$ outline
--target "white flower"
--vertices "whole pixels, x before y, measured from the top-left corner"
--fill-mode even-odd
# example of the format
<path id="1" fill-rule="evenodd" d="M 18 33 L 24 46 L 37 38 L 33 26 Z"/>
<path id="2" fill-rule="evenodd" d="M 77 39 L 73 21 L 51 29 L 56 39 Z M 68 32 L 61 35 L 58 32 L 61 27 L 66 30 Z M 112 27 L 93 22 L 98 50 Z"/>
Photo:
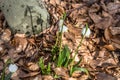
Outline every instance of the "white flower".
<path id="1" fill-rule="evenodd" d="M 60 32 L 62 28 L 62 33 L 63 32 L 67 32 L 68 30 L 68 29 L 64 24 L 63 26 L 63 30 L 62 27 L 59 28 L 59 30 Z"/>
<path id="2" fill-rule="evenodd" d="M 91 32 L 89 28 L 87 29 L 87 32 L 86 32 L 86 27 L 85 27 L 82 29 L 82 35 L 85 35 L 85 37 L 89 37 L 91 33 Z M 86 33 L 85 33 L 86 32 Z"/>
<path id="3" fill-rule="evenodd" d="M 60 19 L 58 25 L 60 27 L 62 27 L 64 20 L 62 19 Z"/>
<path id="4" fill-rule="evenodd" d="M 16 72 L 18 68 L 19 67 L 15 64 L 10 64 L 8 68 L 10 72 Z"/>
<path id="5" fill-rule="evenodd" d="M 73 58 L 75 56 L 74 62 L 75 60 L 75 62 L 79 62 L 79 59 L 80 61 L 78 54 L 72 53 Z"/>
<path id="6" fill-rule="evenodd" d="M 79 62 L 80 60 L 78 55 L 76 55 L 75 58 L 75 62 Z"/>
<path id="7" fill-rule="evenodd" d="M 60 19 L 58 24 L 59 28 L 59 31 L 61 31 L 61 29 L 62 29 L 62 32 L 67 32 L 68 30 L 68 28 L 64 25 L 63 24 L 64 22 L 64 20 L 62 19 Z M 63 27 L 63 30 L 62 27 L 62 25 Z"/>

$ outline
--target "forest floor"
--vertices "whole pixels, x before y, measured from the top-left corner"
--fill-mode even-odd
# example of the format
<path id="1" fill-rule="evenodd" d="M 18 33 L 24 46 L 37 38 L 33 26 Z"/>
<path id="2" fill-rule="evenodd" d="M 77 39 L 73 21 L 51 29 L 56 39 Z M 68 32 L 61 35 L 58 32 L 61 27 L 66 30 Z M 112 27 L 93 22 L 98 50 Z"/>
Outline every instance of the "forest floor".
<path id="1" fill-rule="evenodd" d="M 50 27 L 39 36 L 35 37 L 24 37 L 11 34 L 11 32 L 6 23 L 6 21 L 2 12 L 1 10 L 0 13 L 0 75 L 2 74 L 5 63 L 8 59 L 11 59 L 13 63 L 14 63 L 18 66 L 18 70 L 12 75 L 11 79 L 14 80 L 120 80 L 120 1 L 118 0 L 44 0 L 49 13 L 51 18 L 50 21 Z M 54 46 L 56 39 L 56 32 L 58 27 L 58 23 L 64 12 L 66 12 L 66 20 L 65 18 L 64 24 L 68 29 L 68 31 L 63 33 L 62 41 L 62 45 L 67 45 L 70 50 L 71 54 L 71 56 L 73 55 L 79 43 L 79 42 L 82 38 L 81 31 L 83 27 L 85 27 L 86 22 L 88 24 L 91 31 L 90 37 L 84 39 L 79 49 L 78 48 L 78 53 L 75 59 L 75 64 L 82 56 L 82 61 L 80 62 L 79 67 L 85 68 L 89 71 L 89 75 L 83 72 L 76 72 L 71 76 L 70 77 L 68 68 L 62 67 L 55 67 L 55 63 L 51 61 L 51 51 L 53 46 Z M 42 56 L 43 58 L 46 66 L 50 61 L 51 65 L 51 73 L 47 75 L 43 75 L 40 68 L 38 64 L 39 60 Z M 7 66 L 5 73 L 8 74 L 9 72 Z"/>

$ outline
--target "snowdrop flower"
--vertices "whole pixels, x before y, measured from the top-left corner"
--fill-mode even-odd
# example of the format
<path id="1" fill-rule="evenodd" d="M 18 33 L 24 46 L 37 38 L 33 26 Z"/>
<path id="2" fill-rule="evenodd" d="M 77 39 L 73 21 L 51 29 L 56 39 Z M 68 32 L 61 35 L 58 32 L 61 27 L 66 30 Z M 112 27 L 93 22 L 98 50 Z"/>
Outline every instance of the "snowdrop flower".
<path id="1" fill-rule="evenodd" d="M 75 58 L 75 62 L 79 62 L 80 60 L 78 55 L 76 55 Z"/>
<path id="2" fill-rule="evenodd" d="M 16 64 L 10 64 L 8 68 L 11 73 L 12 71 L 12 73 L 17 71 L 18 67 Z"/>
<path id="3" fill-rule="evenodd" d="M 63 26 L 63 30 L 62 27 L 59 28 L 59 30 L 60 32 L 62 28 L 62 33 L 63 32 L 67 32 L 68 30 L 68 29 L 64 24 Z"/>
<path id="4" fill-rule="evenodd" d="M 58 24 L 60 33 L 61 31 L 62 30 L 62 32 L 67 32 L 68 28 L 64 25 L 63 24 L 64 22 L 64 20 L 62 19 L 60 19 Z M 62 25 L 63 27 L 63 29 L 62 29 Z"/>
<path id="5" fill-rule="evenodd" d="M 82 29 L 82 35 L 85 35 L 85 37 L 87 37 L 88 38 L 90 36 L 91 32 L 89 28 L 87 29 L 87 31 L 86 31 L 86 27 L 85 27 Z M 86 32 L 86 33 L 85 32 Z"/>
<path id="6" fill-rule="evenodd" d="M 58 25 L 60 27 L 62 27 L 64 20 L 62 19 L 60 19 Z"/>

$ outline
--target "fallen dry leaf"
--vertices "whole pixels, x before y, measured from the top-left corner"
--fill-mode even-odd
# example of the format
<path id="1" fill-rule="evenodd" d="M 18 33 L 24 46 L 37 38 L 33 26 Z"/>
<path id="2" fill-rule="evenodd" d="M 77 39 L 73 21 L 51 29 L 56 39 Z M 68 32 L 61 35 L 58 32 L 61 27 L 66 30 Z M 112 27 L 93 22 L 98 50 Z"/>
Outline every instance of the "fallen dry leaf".
<path id="1" fill-rule="evenodd" d="M 117 43 L 113 42 L 111 43 L 115 48 L 120 49 L 120 45 Z"/>
<path id="2" fill-rule="evenodd" d="M 21 79 L 22 78 L 32 77 L 37 75 L 41 72 L 31 72 L 27 74 L 22 75 L 24 74 L 18 75 Z"/>
<path id="3" fill-rule="evenodd" d="M 99 80 L 118 80 L 116 78 L 111 75 L 104 73 L 99 73 L 96 75 L 96 79 Z"/>
<path id="4" fill-rule="evenodd" d="M 39 69 L 39 68 L 38 64 L 30 62 L 27 64 L 29 70 L 34 71 L 38 71 Z"/>
<path id="5" fill-rule="evenodd" d="M 120 36 L 118 35 L 114 36 L 111 38 L 111 41 L 120 45 Z"/>
<path id="6" fill-rule="evenodd" d="M 89 76 L 87 75 L 83 75 L 81 76 L 76 80 L 85 80 L 89 79 Z"/>
<path id="7" fill-rule="evenodd" d="M 105 48 L 111 51 L 114 51 L 115 49 L 115 47 L 111 44 L 107 44 L 109 45 L 104 45 Z"/>
<path id="8" fill-rule="evenodd" d="M 98 57 L 103 58 L 105 55 L 106 50 L 103 48 L 100 52 L 99 50 L 99 54 Z"/>
<path id="9" fill-rule="evenodd" d="M 53 77 L 49 75 L 44 75 L 43 77 L 42 75 L 42 80 L 53 80 Z"/>
<path id="10" fill-rule="evenodd" d="M 104 36 L 107 41 L 106 42 L 110 40 L 112 36 L 112 34 L 111 34 L 109 29 L 107 27 L 104 31 Z"/>
<path id="11" fill-rule="evenodd" d="M 75 78 L 67 78 L 69 79 L 65 79 L 68 80 L 78 80 Z"/>
<path id="12" fill-rule="evenodd" d="M 120 34 L 120 27 L 110 27 L 111 34 L 114 35 Z"/>
<path id="13" fill-rule="evenodd" d="M 9 29 L 5 29 L 1 37 L 1 41 L 2 40 L 6 42 L 10 41 L 11 37 L 11 31 Z"/>
<path id="14" fill-rule="evenodd" d="M 116 65 L 116 63 L 114 59 L 113 58 L 109 58 L 111 59 L 108 59 L 104 61 L 103 60 L 103 64 L 107 63 L 106 64 Z"/>
<path id="15" fill-rule="evenodd" d="M 112 35 L 115 35 L 120 34 L 120 27 L 110 27 L 110 31 Z"/>
<path id="16" fill-rule="evenodd" d="M 72 77 L 80 77 L 81 73 L 80 75 L 80 71 L 75 71 L 72 75 Z"/>
<path id="17" fill-rule="evenodd" d="M 107 6 L 108 11 L 110 14 L 114 14 L 120 12 L 120 3 L 108 3 Z"/>
<path id="18" fill-rule="evenodd" d="M 65 68 L 55 68 L 54 70 L 57 75 L 61 76 L 66 78 L 70 76 L 67 74 L 67 69 Z"/>
<path id="19" fill-rule="evenodd" d="M 41 75 L 37 75 L 39 76 L 37 76 L 32 80 L 43 80 Z"/>
<path id="20" fill-rule="evenodd" d="M 13 73 L 11 77 L 12 80 L 19 80 L 20 79 L 18 75 L 18 71 L 14 73 Z"/>
<path id="21" fill-rule="evenodd" d="M 14 37 L 14 38 L 11 43 L 15 48 L 16 52 L 18 52 L 18 53 L 22 51 L 24 51 L 27 46 L 28 42 L 26 39 L 27 38 L 21 37 L 16 37 L 18 36 Z"/>
<path id="22" fill-rule="evenodd" d="M 56 1 L 54 0 L 50 0 L 50 4 L 54 5 L 55 7 L 56 5 Z"/>

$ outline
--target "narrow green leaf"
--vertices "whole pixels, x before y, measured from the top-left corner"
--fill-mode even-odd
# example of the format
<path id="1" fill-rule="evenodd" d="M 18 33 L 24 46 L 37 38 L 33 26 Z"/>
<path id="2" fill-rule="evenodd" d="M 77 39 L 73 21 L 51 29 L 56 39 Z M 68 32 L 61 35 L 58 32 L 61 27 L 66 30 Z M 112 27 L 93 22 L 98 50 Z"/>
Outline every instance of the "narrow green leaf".
<path id="1" fill-rule="evenodd" d="M 72 76 L 73 72 L 73 66 L 71 66 L 70 71 L 70 76 Z"/>
<path id="2" fill-rule="evenodd" d="M 66 12 L 63 14 L 63 20 L 65 20 L 67 15 Z"/>
<path id="3" fill-rule="evenodd" d="M 87 69 L 85 68 L 73 67 L 71 73 L 76 72 L 74 71 L 78 71 L 85 72 L 88 76 L 89 74 L 89 73 Z"/>
<path id="4" fill-rule="evenodd" d="M 47 66 L 44 65 L 43 57 L 41 57 L 39 61 L 39 65 L 42 72 L 42 74 L 50 74 L 51 70 L 51 64 L 49 62 Z"/>
<path id="5" fill-rule="evenodd" d="M 69 63 L 70 65 L 73 59 L 71 58 L 70 57 L 68 65 Z"/>
<path id="6" fill-rule="evenodd" d="M 65 48 L 63 49 L 62 50 L 60 54 L 59 52 L 58 61 L 57 63 L 59 64 L 56 66 L 61 67 L 65 60 L 66 56 L 65 52 Z"/>
<path id="7" fill-rule="evenodd" d="M 56 66 L 60 67 L 61 67 L 61 66 L 63 62 L 64 57 L 63 52 L 62 50 L 60 54 L 59 52 L 58 60 L 57 64 L 59 65 Z"/>
<path id="8" fill-rule="evenodd" d="M 50 74 L 51 68 L 51 64 L 49 62 L 47 68 L 47 73 Z"/>
<path id="9" fill-rule="evenodd" d="M 69 61 L 70 55 L 70 51 L 67 45 L 66 44 L 59 55 L 58 60 L 58 65 L 59 63 L 58 67 L 62 66 L 66 66 L 67 67 Z"/>
<path id="10" fill-rule="evenodd" d="M 71 57 L 70 56 L 70 50 L 66 44 L 64 48 L 65 51 L 64 51 L 66 55 L 67 58 Z"/>
<path id="11" fill-rule="evenodd" d="M 53 46 L 52 51 L 51 49 L 52 55 L 55 55 L 59 50 L 58 46 L 54 45 L 56 46 Z"/>
<path id="12" fill-rule="evenodd" d="M 85 37 L 85 35 L 88 29 L 88 24 L 86 22 L 86 28 L 85 32 L 83 36 Z"/>
<path id="13" fill-rule="evenodd" d="M 70 55 L 70 51 L 67 45 L 65 45 L 65 49 L 66 59 L 64 62 L 64 67 L 67 67 L 69 65 Z"/>
<path id="14" fill-rule="evenodd" d="M 59 51 L 58 64 L 57 66 L 61 67 L 60 66 L 64 63 L 65 57 L 64 59 L 65 55 L 64 57 L 65 53 L 64 55 L 62 51 L 64 51 L 62 48 L 62 33 L 63 29 L 63 25 L 62 23 L 62 27 L 60 33 L 60 38 L 59 36 L 60 40 L 59 41 L 60 45 L 59 48 L 60 46 Z M 65 14 L 64 12 L 63 16 L 62 20 L 63 19 L 63 24 L 64 22 L 64 21 L 66 17 L 66 12 Z M 62 59 L 63 59 L 63 60 L 62 61 Z M 60 63 L 59 64 L 59 62 L 60 62 Z"/>
<path id="15" fill-rule="evenodd" d="M 45 67 L 43 59 L 43 58 L 42 56 L 39 60 L 39 65 L 41 70 L 44 75 L 45 72 Z"/>
<path id="16" fill-rule="evenodd" d="M 41 57 L 39 61 L 39 65 L 41 69 L 45 69 L 44 60 L 43 62 L 43 57 Z"/>

